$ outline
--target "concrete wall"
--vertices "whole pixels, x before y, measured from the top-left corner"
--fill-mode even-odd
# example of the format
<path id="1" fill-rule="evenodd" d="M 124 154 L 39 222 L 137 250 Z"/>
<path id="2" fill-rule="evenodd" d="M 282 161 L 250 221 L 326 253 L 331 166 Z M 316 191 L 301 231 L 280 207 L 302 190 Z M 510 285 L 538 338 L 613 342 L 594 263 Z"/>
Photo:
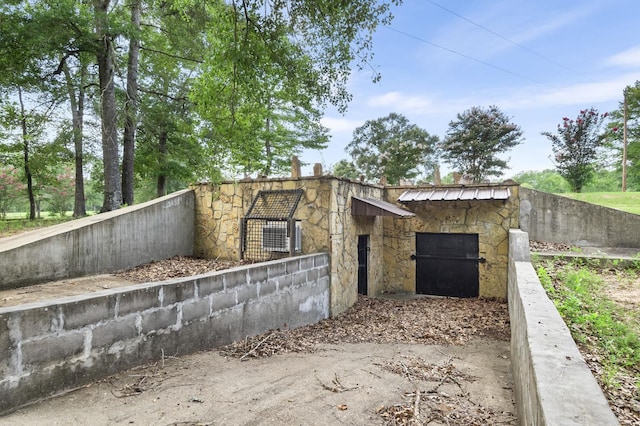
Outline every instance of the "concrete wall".
<path id="1" fill-rule="evenodd" d="M 520 228 L 529 234 L 530 240 L 569 244 L 581 247 L 617 247 L 640 248 L 640 216 L 618 210 L 595 205 L 548 193 L 520 187 Z"/>
<path id="2" fill-rule="evenodd" d="M 152 201 L 110 212 L 88 217 L 6 238 L 0 239 L 0 289 L 16 288 L 41 282 L 87 275 L 111 272 L 178 255 L 192 255 L 194 235 L 194 195 L 192 190 L 184 190 Z"/>
<path id="3" fill-rule="evenodd" d="M 104 291 L 98 293 L 0 309 L 0 414 L 16 409 L 22 405 L 87 383 L 125 369 L 161 358 L 162 354 L 182 355 L 223 345 L 276 328 L 296 327 L 317 322 L 329 316 L 329 255 L 317 254 L 257 264 L 180 279 Z"/>
<path id="4" fill-rule="evenodd" d="M 509 241 L 509 290 L 508 295 L 511 330 L 511 358 L 519 425 L 615 425 L 619 423 L 609 407 L 605 397 L 575 344 L 566 325 L 545 292 L 530 261 L 528 234 L 518 230 L 511 230 Z"/>

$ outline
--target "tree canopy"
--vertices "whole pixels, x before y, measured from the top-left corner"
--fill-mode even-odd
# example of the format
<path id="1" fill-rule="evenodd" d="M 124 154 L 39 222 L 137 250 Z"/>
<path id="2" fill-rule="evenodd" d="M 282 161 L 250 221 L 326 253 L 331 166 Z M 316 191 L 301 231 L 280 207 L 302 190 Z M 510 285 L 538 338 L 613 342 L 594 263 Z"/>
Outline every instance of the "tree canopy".
<path id="1" fill-rule="evenodd" d="M 325 107 L 330 104 L 344 112 L 351 98 L 346 85 L 354 64 L 361 69 L 370 65 L 372 58 L 372 35 L 379 25 L 391 22 L 391 6 L 400 4 L 402 0 L 282 0 L 220 0 L 118 1 L 108 0 L 77 1 L 13 0 L 0 4 L 0 90 L 12 100 L 19 92 L 36 96 L 45 95 L 55 107 L 55 120 L 43 123 L 45 129 L 64 128 L 75 158 L 76 214 L 84 215 L 84 162 L 89 152 L 84 139 L 100 139 L 100 165 L 93 164 L 94 178 L 100 175 L 104 212 L 133 202 L 133 185 L 148 187 L 153 178 L 159 195 L 176 184 L 206 178 L 217 180 L 226 172 L 273 174 L 282 172 L 292 156 L 304 149 L 325 148 L 329 135 L 320 122 Z M 41 136 L 28 126 L 20 146 L 41 146 Z M 21 165 L 27 177 L 35 156 Z M 85 122 L 99 121 L 99 126 L 85 126 Z M 20 122 L 3 125 L 3 130 Z"/>
<path id="2" fill-rule="evenodd" d="M 519 126 L 512 123 L 509 118 L 494 105 L 487 108 L 474 107 L 457 115 L 457 119 L 450 122 L 442 147 L 442 158 L 460 173 L 476 182 L 480 182 L 491 176 L 500 176 L 508 166 L 506 160 L 499 158 L 499 156 L 522 142 L 522 132 Z"/>
<path id="3" fill-rule="evenodd" d="M 388 116 L 374 120 L 370 120 L 354 130 L 352 141 L 347 145 L 346 150 L 352 158 L 357 168 L 363 172 L 368 180 L 378 180 L 385 176 L 389 184 L 397 184 L 403 179 L 411 180 L 421 175 L 432 175 L 435 163 L 436 147 L 439 139 L 416 125 L 409 122 L 407 118 L 400 114 L 390 112 Z"/>
<path id="4" fill-rule="evenodd" d="M 636 81 L 633 85 L 626 87 L 623 92 L 626 98 L 627 134 L 627 188 L 636 191 L 640 190 L 640 81 Z M 607 142 L 617 155 L 612 156 L 613 167 L 621 173 L 623 142 L 625 107 L 624 100 L 619 103 L 619 108 L 610 113 L 607 128 Z"/>
<path id="5" fill-rule="evenodd" d="M 553 157 L 557 170 L 569 183 L 573 192 L 581 192 L 583 187 L 592 179 L 598 166 L 597 160 L 600 149 L 604 147 L 606 135 L 602 130 L 602 125 L 608 114 L 600 114 L 594 107 L 580 111 L 575 120 L 564 117 L 557 127 L 556 134 L 549 132 L 542 132 L 542 134 L 551 140 L 552 144 Z"/>

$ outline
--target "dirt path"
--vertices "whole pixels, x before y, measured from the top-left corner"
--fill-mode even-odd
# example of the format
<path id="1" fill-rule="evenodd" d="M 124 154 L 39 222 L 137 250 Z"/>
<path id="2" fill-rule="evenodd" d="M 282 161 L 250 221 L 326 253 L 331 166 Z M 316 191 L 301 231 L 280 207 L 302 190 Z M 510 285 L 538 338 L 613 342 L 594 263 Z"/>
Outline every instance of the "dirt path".
<path id="1" fill-rule="evenodd" d="M 293 330 L 274 331 L 238 342 L 221 349 L 177 358 L 167 355 L 156 363 L 122 373 L 56 398 L 43 401 L 0 418 L 0 425 L 63 425 L 80 424 L 103 425 L 312 425 L 347 424 L 358 425 L 407 424 L 456 425 L 515 424 L 512 379 L 510 371 L 508 310 L 505 302 L 477 299 L 420 298 L 416 299 L 375 299 L 360 297 L 356 305 L 336 318 Z M 182 258 L 159 262 L 118 274 L 67 280 L 21 289 L 0 292 L 1 307 L 135 284 L 200 273 L 211 268 L 222 269 L 233 265 L 213 265 L 208 261 Z"/>
<path id="2" fill-rule="evenodd" d="M 48 400 L 0 418 L 0 425 L 69 425 L 73 424 L 116 425 L 312 425 L 349 424 L 357 425 L 410 424 L 451 424 L 515 424 L 508 342 L 483 340 L 463 346 L 438 346 L 366 343 L 362 344 L 320 345 L 315 353 L 288 353 L 245 361 L 224 357 L 217 352 L 206 352 L 179 358 L 168 358 L 153 365 L 129 371 L 60 397 Z"/>

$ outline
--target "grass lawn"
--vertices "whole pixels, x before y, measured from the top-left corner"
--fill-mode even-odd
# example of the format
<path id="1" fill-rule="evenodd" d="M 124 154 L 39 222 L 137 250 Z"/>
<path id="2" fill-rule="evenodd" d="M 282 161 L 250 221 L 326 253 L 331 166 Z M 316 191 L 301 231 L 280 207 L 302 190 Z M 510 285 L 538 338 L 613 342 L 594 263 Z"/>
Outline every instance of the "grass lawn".
<path id="1" fill-rule="evenodd" d="M 640 192 L 594 192 L 592 193 L 562 193 L 556 195 L 565 196 L 574 199 L 616 209 L 636 214 L 640 214 Z"/>
<path id="2" fill-rule="evenodd" d="M 66 217 L 54 216 L 53 217 L 47 212 L 41 212 L 41 218 L 31 221 L 26 218 L 28 214 L 25 212 L 11 212 L 6 214 L 6 218 L 0 220 L 0 238 L 5 237 L 19 233 L 53 225 L 73 220 L 72 212 L 67 212 Z M 95 214 L 94 212 L 90 212 L 90 214 Z"/>

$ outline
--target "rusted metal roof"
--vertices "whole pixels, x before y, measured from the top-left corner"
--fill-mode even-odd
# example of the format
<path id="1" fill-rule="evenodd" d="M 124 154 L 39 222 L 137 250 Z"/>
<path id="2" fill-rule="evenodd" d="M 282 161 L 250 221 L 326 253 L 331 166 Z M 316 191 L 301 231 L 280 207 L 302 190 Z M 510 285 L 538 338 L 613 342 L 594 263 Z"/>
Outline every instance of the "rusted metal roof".
<path id="1" fill-rule="evenodd" d="M 398 202 L 402 203 L 426 201 L 445 201 L 468 200 L 507 200 L 511 194 L 509 188 L 478 187 L 480 188 L 467 187 L 469 188 L 439 188 L 416 190 L 410 190 L 406 191 L 398 198 Z"/>
<path id="2" fill-rule="evenodd" d="M 403 209 L 393 204 L 380 200 L 368 198 L 363 198 L 352 196 L 351 212 L 352 216 L 382 216 L 405 217 L 412 217 L 416 215 L 409 211 Z"/>

